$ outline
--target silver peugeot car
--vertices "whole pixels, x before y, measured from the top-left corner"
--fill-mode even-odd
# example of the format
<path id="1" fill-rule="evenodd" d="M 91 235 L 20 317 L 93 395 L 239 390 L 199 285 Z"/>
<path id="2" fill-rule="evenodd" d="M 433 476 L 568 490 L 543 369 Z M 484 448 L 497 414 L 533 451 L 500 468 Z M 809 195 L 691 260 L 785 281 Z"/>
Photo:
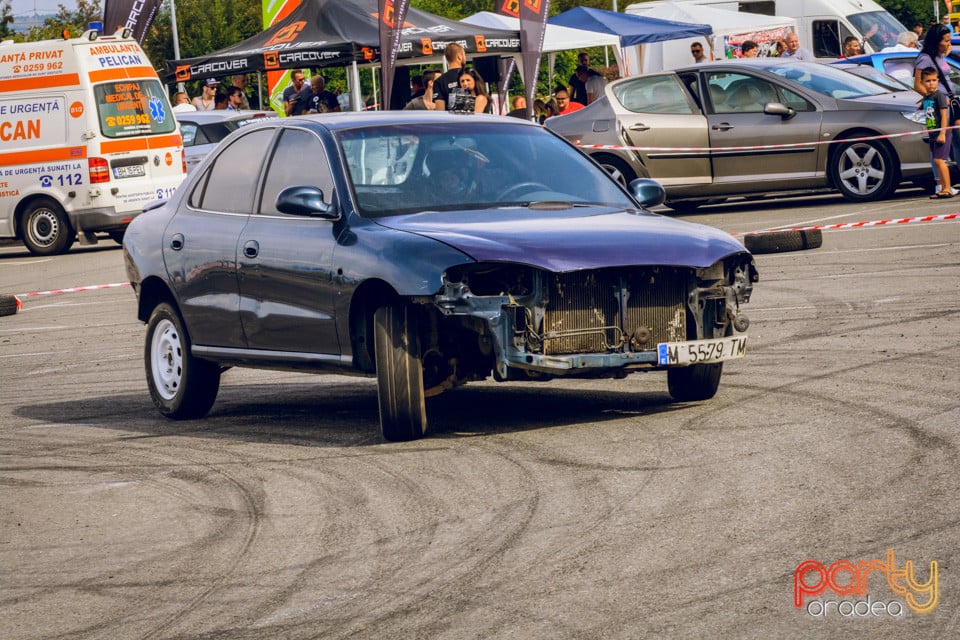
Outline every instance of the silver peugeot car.
<path id="1" fill-rule="evenodd" d="M 929 152 L 918 110 L 918 95 L 912 91 L 893 92 L 873 82 L 829 65 L 766 58 L 706 63 L 667 72 L 625 78 L 607 84 L 603 98 L 573 114 L 547 119 L 546 126 L 577 144 L 602 165 L 625 182 L 647 174 L 665 186 L 668 206 L 691 209 L 706 202 L 730 196 L 830 188 L 852 201 L 878 200 L 890 195 L 902 181 L 922 181 L 931 175 Z"/>

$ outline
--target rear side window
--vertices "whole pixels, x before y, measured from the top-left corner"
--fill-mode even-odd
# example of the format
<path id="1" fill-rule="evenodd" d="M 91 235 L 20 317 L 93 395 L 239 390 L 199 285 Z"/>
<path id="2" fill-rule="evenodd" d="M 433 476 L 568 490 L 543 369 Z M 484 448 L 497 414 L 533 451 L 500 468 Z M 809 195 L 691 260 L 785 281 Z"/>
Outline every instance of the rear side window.
<path id="1" fill-rule="evenodd" d="M 235 139 L 220 152 L 204 179 L 198 182 L 197 189 L 202 190 L 191 195 L 191 203 L 200 208 L 213 211 L 248 214 L 252 212 L 255 191 L 258 183 L 262 160 L 266 154 L 274 133 L 274 129 L 261 129 Z"/>
<path id="2" fill-rule="evenodd" d="M 111 82 L 95 85 L 94 92 L 101 130 L 105 137 L 115 138 L 173 133 L 176 129 L 176 123 L 164 90 L 157 79 L 140 79 Z"/>

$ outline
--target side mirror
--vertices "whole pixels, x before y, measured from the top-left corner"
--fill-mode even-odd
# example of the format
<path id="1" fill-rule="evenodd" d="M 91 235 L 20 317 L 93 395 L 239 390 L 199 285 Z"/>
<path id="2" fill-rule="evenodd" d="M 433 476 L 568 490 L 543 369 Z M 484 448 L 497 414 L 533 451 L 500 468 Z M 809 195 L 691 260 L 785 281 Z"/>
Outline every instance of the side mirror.
<path id="1" fill-rule="evenodd" d="M 277 196 L 276 207 L 280 212 L 292 215 L 315 217 L 330 220 L 336 220 L 340 217 L 331 204 L 325 203 L 322 189 L 311 186 L 294 186 L 283 189 Z"/>
<path id="2" fill-rule="evenodd" d="M 796 115 L 796 111 L 793 109 L 779 102 L 773 102 L 765 104 L 764 113 L 771 115 L 779 115 L 784 120 L 788 120 Z"/>
<path id="3" fill-rule="evenodd" d="M 631 181 L 629 185 L 629 190 L 633 196 L 643 207 L 648 208 L 662 204 L 665 200 L 665 191 L 661 184 L 653 179 L 645 178 L 638 178 Z"/>

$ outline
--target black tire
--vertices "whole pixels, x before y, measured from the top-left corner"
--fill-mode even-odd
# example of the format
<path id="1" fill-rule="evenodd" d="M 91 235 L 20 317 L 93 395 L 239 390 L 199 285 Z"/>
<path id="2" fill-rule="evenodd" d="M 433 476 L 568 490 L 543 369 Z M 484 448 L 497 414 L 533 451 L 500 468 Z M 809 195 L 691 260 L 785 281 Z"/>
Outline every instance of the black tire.
<path id="1" fill-rule="evenodd" d="M 109 231 L 108 234 L 111 239 L 118 244 L 122 245 L 126 229 L 115 230 Z"/>
<path id="2" fill-rule="evenodd" d="M 0 317 L 13 315 L 17 313 L 19 309 L 17 302 L 17 298 L 13 295 L 0 295 Z"/>
<path id="3" fill-rule="evenodd" d="M 76 237 L 76 232 L 71 226 L 69 220 L 61 207 L 55 202 L 47 198 L 40 198 L 33 201 L 24 212 L 21 218 L 22 240 L 27 249 L 34 255 L 54 255 L 66 252 L 72 245 Z"/>
<path id="4" fill-rule="evenodd" d="M 190 340 L 179 315 L 172 306 L 162 302 L 153 311 L 148 322 L 144 355 L 145 370 L 151 398 L 162 414 L 171 419 L 183 420 L 201 418 L 207 414 L 215 401 L 218 392 L 221 371 L 218 365 L 192 356 Z"/>
<path id="5" fill-rule="evenodd" d="M 819 228 L 810 230 L 792 230 L 776 231 L 744 235 L 744 246 L 752 253 L 757 254 L 785 252 L 819 248 L 823 245 L 822 232 Z"/>
<path id="6" fill-rule="evenodd" d="M 899 182 L 899 165 L 895 154 L 887 144 L 881 141 L 863 141 L 859 142 L 838 143 L 830 158 L 829 172 L 832 183 L 847 200 L 858 202 L 874 201 L 889 197 Z"/>
<path id="7" fill-rule="evenodd" d="M 637 175 L 627 162 L 610 154 L 597 154 L 592 158 L 619 183 L 624 186 L 628 186 L 630 182 L 638 177 Z"/>
<path id="8" fill-rule="evenodd" d="M 707 400 L 714 397 L 718 389 L 722 373 L 723 362 L 708 364 L 697 364 L 684 367 L 668 369 L 667 373 L 669 394 L 677 401 L 696 401 Z"/>
<path id="9" fill-rule="evenodd" d="M 407 441 L 422 437 L 427 430 L 422 360 L 419 335 L 414 317 L 414 312 L 409 306 L 397 304 L 378 308 L 374 315 L 375 349 L 381 432 L 387 441 Z"/>

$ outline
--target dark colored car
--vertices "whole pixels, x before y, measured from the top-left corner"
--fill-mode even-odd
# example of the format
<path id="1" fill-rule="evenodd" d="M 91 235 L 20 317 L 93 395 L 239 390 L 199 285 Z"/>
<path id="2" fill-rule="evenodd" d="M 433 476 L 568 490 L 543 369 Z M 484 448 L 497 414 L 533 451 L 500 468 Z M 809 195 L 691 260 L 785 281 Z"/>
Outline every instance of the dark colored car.
<path id="1" fill-rule="evenodd" d="M 615 166 L 627 183 L 644 169 L 666 189 L 668 206 L 690 208 L 723 197 L 833 188 L 852 201 L 876 200 L 890 195 L 902 181 L 927 178 L 930 174 L 929 149 L 922 136 L 924 130 L 918 115 L 917 94 L 911 91 L 891 92 L 886 88 L 830 65 L 768 58 L 704 63 L 667 72 L 624 78 L 607 84 L 603 98 L 572 114 L 547 119 L 545 125 L 574 142 L 587 146 L 587 151 L 599 164 Z"/>
<path id="2" fill-rule="evenodd" d="M 724 361 L 745 355 L 747 320 L 741 311 L 757 278 L 753 258 L 738 241 L 720 230 L 650 214 L 644 207 L 661 203 L 664 190 L 652 180 L 635 180 L 629 192 L 577 149 L 541 126 L 506 117 L 423 112 L 386 112 L 286 118 L 251 124 L 233 133 L 191 173 L 173 198 L 133 220 L 123 243 L 127 271 L 139 301 L 138 316 L 146 324 L 145 367 L 152 400 L 170 418 L 197 418 L 210 411 L 225 367 L 236 366 L 365 374 L 377 377 L 382 431 L 387 440 L 415 439 L 427 431 L 426 397 L 491 375 L 497 380 L 545 380 L 561 377 L 621 377 L 633 371 L 666 369 L 669 391 L 678 400 L 704 400 L 716 394 Z"/>

